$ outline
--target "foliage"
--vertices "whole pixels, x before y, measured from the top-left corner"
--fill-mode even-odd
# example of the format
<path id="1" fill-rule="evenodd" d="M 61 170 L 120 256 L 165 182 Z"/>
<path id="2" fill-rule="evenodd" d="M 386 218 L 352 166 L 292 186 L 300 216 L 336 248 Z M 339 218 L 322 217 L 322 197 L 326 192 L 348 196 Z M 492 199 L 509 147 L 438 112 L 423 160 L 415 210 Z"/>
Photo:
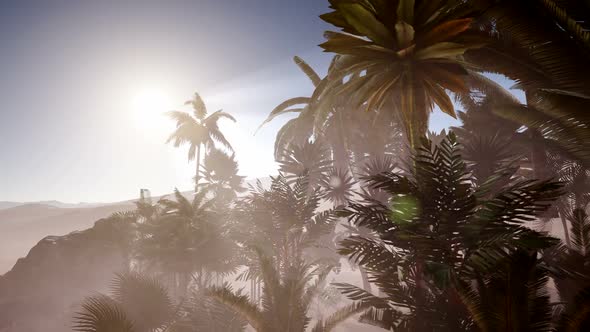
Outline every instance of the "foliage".
<path id="1" fill-rule="evenodd" d="M 260 308 L 239 292 L 235 292 L 227 285 L 220 287 L 213 287 L 206 292 L 211 297 L 240 313 L 246 318 L 251 326 L 257 331 L 263 332 L 267 331 L 304 332 L 311 321 L 307 314 L 312 301 L 327 275 L 326 269 L 310 264 L 306 264 L 301 260 L 290 260 L 287 265 L 280 265 L 273 259 L 264 255 L 261 250 L 255 250 L 259 261 L 261 278 L 263 282 L 262 307 Z M 340 322 L 361 311 L 365 307 L 358 305 L 338 310 L 334 315 L 325 321 L 321 321 L 311 330 L 317 332 L 329 332 Z"/>
<path id="2" fill-rule="evenodd" d="M 527 99 L 526 105 L 499 105 L 494 111 L 503 117 L 536 130 L 554 145 L 558 145 L 577 160 L 588 165 L 588 149 L 582 148 L 589 145 L 590 139 L 588 127 L 590 123 L 587 113 L 589 89 L 588 91 L 588 54 L 583 29 L 587 27 L 588 22 L 583 13 L 587 13 L 587 6 L 580 1 L 520 1 L 516 3 L 512 1 L 479 0 L 471 2 L 483 10 L 478 23 L 479 29 L 487 35 L 486 46 L 466 53 L 466 59 L 485 71 L 501 74 L 517 82 L 516 87 L 525 91 Z"/>
<path id="3" fill-rule="evenodd" d="M 518 181 L 505 187 L 493 196 L 485 195 L 489 183 L 478 186 L 460 157 L 460 148 L 454 135 L 450 135 L 435 147 L 428 140 L 416 153 L 413 174 L 406 176 L 390 173 L 375 176 L 368 180 L 372 186 L 388 192 L 391 197 L 388 204 L 369 199 L 365 202 L 351 204 L 344 212 L 352 224 L 367 227 L 378 235 L 378 240 L 355 235 L 341 242 L 340 253 L 367 269 L 371 280 L 386 297 L 378 298 L 353 286 L 341 286 L 352 300 L 371 302 L 376 311 L 367 314 L 362 318 L 367 322 L 388 328 L 395 327 L 411 330 L 440 326 L 458 331 L 471 329 L 472 321 L 454 288 L 454 280 L 475 280 L 481 270 L 489 270 L 520 250 L 532 251 L 545 249 L 556 243 L 555 239 L 527 228 L 525 223 L 532 221 L 550 205 L 561 193 L 559 184 L 551 182 Z"/>
<path id="4" fill-rule="evenodd" d="M 228 203 L 235 199 L 238 193 L 242 193 L 247 190 L 243 186 L 243 176 L 238 175 L 239 169 L 237 161 L 235 159 L 235 153 L 230 156 L 216 149 L 211 149 L 204 158 L 203 169 L 201 172 L 204 183 L 199 184 L 200 189 L 213 195 L 219 202 Z"/>
<path id="5" fill-rule="evenodd" d="M 183 305 L 181 309 L 182 314 L 171 330 L 174 332 L 240 332 L 245 330 L 247 323 L 239 314 L 223 305 L 211 298 L 206 296 L 202 291 L 197 292 L 193 292 L 189 298 Z"/>
<path id="6" fill-rule="evenodd" d="M 235 246 L 227 235 L 227 230 L 224 230 L 220 212 L 213 209 L 215 199 L 208 199 L 206 191 L 197 192 L 191 202 L 176 189 L 173 200 L 164 198 L 159 201 L 161 208 L 161 214 L 156 218 L 140 225 L 141 236 L 138 244 L 137 253 L 140 260 L 159 271 L 180 274 L 182 281 L 180 286 L 180 292 L 186 292 L 187 287 L 194 272 L 198 272 L 201 283 L 204 270 L 224 273 L 231 271 L 235 268 L 233 258 Z"/>
<path id="7" fill-rule="evenodd" d="M 155 331 L 170 325 L 174 320 L 176 311 L 168 292 L 156 279 L 135 273 L 117 274 L 111 285 L 112 296 L 98 295 L 87 298 L 82 305 L 82 310 L 74 319 L 74 330 L 84 332 L 142 332 Z"/>
<path id="8" fill-rule="evenodd" d="M 463 92 L 467 90 L 464 80 L 468 73 L 466 64 L 461 57 L 468 50 L 482 46 L 481 41 L 470 28 L 472 21 L 467 5 L 462 1 L 413 1 L 403 0 L 383 2 L 370 0 L 362 1 L 330 0 L 332 11 L 320 17 L 344 32 L 326 32 L 327 41 L 320 46 L 326 51 L 338 54 L 335 65 L 337 69 L 322 82 L 314 93 L 314 98 L 322 99 L 329 104 L 334 95 L 350 93 L 351 102 L 359 106 L 367 102 L 366 110 L 380 109 L 389 101 L 396 100 L 390 107 L 395 109 L 401 122 L 404 126 L 412 147 L 417 146 L 419 137 L 426 134 L 429 114 L 435 104 L 444 112 L 455 117 L 454 106 L 446 91 Z M 347 79 L 346 84 L 341 84 L 343 79 Z"/>
<path id="9" fill-rule="evenodd" d="M 265 255 L 274 258 L 277 266 L 285 266 L 291 262 L 301 260 L 304 255 L 314 255 L 323 237 L 332 233 L 336 224 L 336 210 L 330 209 L 318 212 L 322 196 L 319 188 L 311 188 L 306 175 L 294 178 L 294 182 L 290 181 L 283 175 L 271 178 L 270 188 L 264 188 L 260 182 L 243 201 L 238 203 L 235 217 L 239 222 L 234 230 L 237 241 L 248 247 L 256 247 L 263 251 Z M 246 264 L 249 268 L 247 274 L 242 276 L 246 279 L 261 278 L 261 272 L 258 257 L 246 254 Z"/>
<path id="10" fill-rule="evenodd" d="M 198 190 L 198 186 L 200 173 L 200 149 L 203 145 L 207 148 L 212 148 L 216 142 L 220 144 L 231 151 L 233 151 L 231 145 L 220 130 L 218 125 L 218 121 L 223 118 L 236 121 L 230 114 L 219 110 L 209 115 L 206 107 L 202 99 L 198 93 L 195 93 L 193 99 L 184 103 L 187 105 L 191 105 L 193 110 L 193 114 L 179 111 L 172 111 L 167 114 L 176 122 L 176 129 L 168 138 L 167 143 L 173 142 L 174 146 L 178 147 L 184 144 L 189 144 L 188 157 L 189 161 L 197 157 L 195 181 L 196 191 Z"/>

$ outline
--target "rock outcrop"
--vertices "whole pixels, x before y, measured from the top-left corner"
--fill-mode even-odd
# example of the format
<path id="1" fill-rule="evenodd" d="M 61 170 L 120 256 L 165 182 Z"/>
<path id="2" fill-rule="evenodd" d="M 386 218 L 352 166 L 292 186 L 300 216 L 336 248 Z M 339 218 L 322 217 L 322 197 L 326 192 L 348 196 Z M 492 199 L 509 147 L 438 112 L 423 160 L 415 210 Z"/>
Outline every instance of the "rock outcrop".
<path id="1" fill-rule="evenodd" d="M 58 237 L 49 235 L 33 247 L 25 258 L 19 259 L 12 269 L 0 278 L 0 331 L 36 332 L 71 331 L 71 317 L 78 310 L 81 300 L 86 296 L 106 289 L 114 273 L 122 270 L 126 265 L 125 246 L 127 233 L 122 229 L 119 221 L 112 219 L 100 219 L 92 228 Z"/>

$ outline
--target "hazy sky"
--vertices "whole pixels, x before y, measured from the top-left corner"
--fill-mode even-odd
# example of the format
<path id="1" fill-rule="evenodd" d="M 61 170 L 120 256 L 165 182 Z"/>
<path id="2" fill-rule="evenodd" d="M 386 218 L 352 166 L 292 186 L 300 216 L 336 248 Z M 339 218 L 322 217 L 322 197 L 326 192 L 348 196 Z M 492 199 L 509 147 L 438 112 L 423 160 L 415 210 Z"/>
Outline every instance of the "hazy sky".
<path id="1" fill-rule="evenodd" d="M 174 187 L 190 189 L 195 164 L 186 162 L 186 149 L 176 149 L 163 143 L 173 124 L 154 110 L 154 104 L 167 110 L 179 107 L 196 90 L 202 94 L 211 111 L 221 108 L 235 115 L 239 123 L 222 122 L 222 127 L 236 151 L 242 173 L 249 177 L 261 177 L 275 172 L 272 151 L 275 133 L 284 121 L 273 122 L 254 137 L 253 132 L 272 108 L 286 98 L 310 94 L 312 86 L 292 62 L 293 55 L 300 55 L 323 74 L 331 57 L 317 47 L 327 26 L 317 16 L 327 11 L 327 0 L 241 0 L 145 1 L 13 0 L 0 3 L 0 200 L 29 201 L 57 199 L 68 202 L 104 202 L 135 198 L 141 188 L 148 188 L 156 195 L 170 192 Z M 450 118 L 435 113 L 430 125 L 437 130 L 450 124 Z"/>

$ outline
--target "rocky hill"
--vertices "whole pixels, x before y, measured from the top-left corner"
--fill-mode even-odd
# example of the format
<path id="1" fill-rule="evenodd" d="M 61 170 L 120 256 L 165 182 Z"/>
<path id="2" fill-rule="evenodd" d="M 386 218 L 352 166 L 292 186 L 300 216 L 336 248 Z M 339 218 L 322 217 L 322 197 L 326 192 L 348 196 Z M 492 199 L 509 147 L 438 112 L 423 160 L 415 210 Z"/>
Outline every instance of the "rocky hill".
<path id="1" fill-rule="evenodd" d="M 124 240 L 125 233 L 120 231 L 116 222 L 109 219 L 103 219 L 96 222 L 94 226 L 87 230 L 71 233 L 64 236 L 47 236 L 34 246 L 25 257 L 18 260 L 12 269 L 0 278 L 0 331 L 38 332 L 39 331 L 52 332 L 71 330 L 70 325 L 72 316 L 79 307 L 80 300 L 88 295 L 105 289 L 113 274 L 123 269 L 125 260 L 121 244 Z"/>
<path id="2" fill-rule="evenodd" d="M 49 235 L 58 236 L 65 235 L 71 232 L 90 228 L 96 220 L 106 217 L 115 212 L 130 210 L 135 207 L 131 202 L 125 202 L 95 207 L 73 208 L 61 208 L 46 204 L 34 203 L 22 205 L 0 210 L 0 274 L 4 273 L 10 269 L 20 257 L 24 257 L 37 242 Z"/>

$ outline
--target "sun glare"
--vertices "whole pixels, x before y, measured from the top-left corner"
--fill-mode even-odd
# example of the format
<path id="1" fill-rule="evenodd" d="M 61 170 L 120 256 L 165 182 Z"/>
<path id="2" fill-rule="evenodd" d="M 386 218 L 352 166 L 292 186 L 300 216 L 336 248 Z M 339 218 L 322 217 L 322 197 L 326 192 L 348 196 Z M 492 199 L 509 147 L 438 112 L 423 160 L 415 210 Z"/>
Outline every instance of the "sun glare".
<path id="1" fill-rule="evenodd" d="M 166 120 L 165 115 L 166 112 L 172 110 L 174 103 L 170 95 L 160 88 L 146 88 L 137 92 L 132 98 L 131 104 L 134 111 L 138 130 L 161 131 L 165 129 Z"/>

